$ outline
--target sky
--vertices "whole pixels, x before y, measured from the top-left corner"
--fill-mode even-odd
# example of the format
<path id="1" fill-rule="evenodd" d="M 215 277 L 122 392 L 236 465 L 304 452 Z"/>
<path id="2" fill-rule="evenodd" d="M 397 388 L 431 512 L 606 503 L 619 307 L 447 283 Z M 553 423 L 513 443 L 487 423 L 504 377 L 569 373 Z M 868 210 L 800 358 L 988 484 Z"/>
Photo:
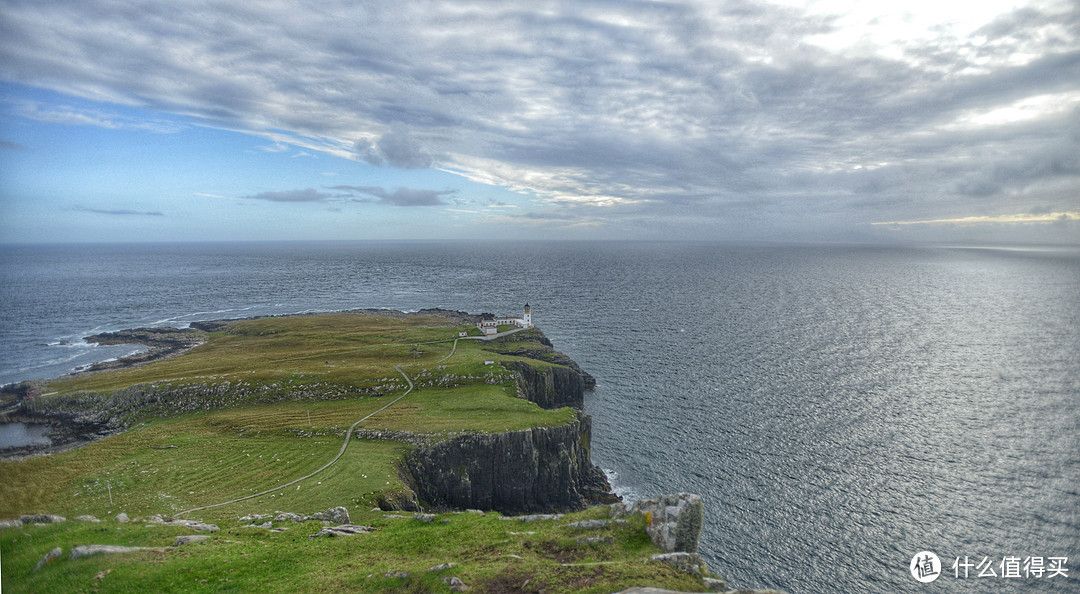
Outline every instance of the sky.
<path id="1" fill-rule="evenodd" d="M 1080 244 L 1080 4 L 1072 0 L 739 1 L 485 1 L 389 2 L 262 0 L 4 0 L 0 5 L 0 243 L 388 239 L 701 239 L 749 241 L 1012 243 Z"/>

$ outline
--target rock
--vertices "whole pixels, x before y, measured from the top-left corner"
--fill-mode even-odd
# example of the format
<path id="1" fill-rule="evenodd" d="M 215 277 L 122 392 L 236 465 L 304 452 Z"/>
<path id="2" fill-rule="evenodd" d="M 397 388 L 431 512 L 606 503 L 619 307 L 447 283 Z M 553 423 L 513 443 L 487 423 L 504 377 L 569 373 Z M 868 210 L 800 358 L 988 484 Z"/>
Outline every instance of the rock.
<path id="1" fill-rule="evenodd" d="M 444 578 L 443 581 L 449 585 L 451 591 L 456 592 L 461 592 L 466 591 L 470 588 L 458 577 L 454 576 L 452 577 Z"/>
<path id="2" fill-rule="evenodd" d="M 272 517 L 271 515 L 261 514 L 252 514 L 239 518 L 238 522 L 247 522 L 263 520 L 268 519 Z"/>
<path id="3" fill-rule="evenodd" d="M 394 572 L 386 572 L 384 575 L 385 578 L 391 578 L 406 579 L 411 575 L 407 572 L 401 571 Z"/>
<path id="4" fill-rule="evenodd" d="M 214 532 L 220 529 L 217 525 L 204 523 L 194 520 L 178 519 L 162 522 L 162 525 L 173 526 L 183 526 L 197 531 Z"/>
<path id="5" fill-rule="evenodd" d="M 422 523 L 430 523 L 434 520 L 435 516 L 431 514 L 416 514 L 412 517 L 416 520 Z"/>
<path id="6" fill-rule="evenodd" d="M 20 519 L 9 520 L 0 522 L 0 529 L 5 529 L 18 528 L 22 527 L 23 523 Z"/>
<path id="7" fill-rule="evenodd" d="M 93 523 L 101 523 L 101 520 L 91 515 L 80 515 L 82 516 L 75 517 L 74 520 L 79 521 Z"/>
<path id="8" fill-rule="evenodd" d="M 410 517 L 408 516 L 398 514 L 384 514 L 382 519 L 406 519 Z"/>
<path id="9" fill-rule="evenodd" d="M 483 510 L 473 509 L 467 509 L 466 508 L 465 513 L 477 515 L 485 515 L 485 513 Z"/>
<path id="10" fill-rule="evenodd" d="M 212 537 L 208 535 L 183 535 L 177 537 L 176 541 L 174 542 L 172 546 L 175 547 L 187 544 L 204 541 L 209 539 Z"/>
<path id="11" fill-rule="evenodd" d="M 343 525 L 325 527 L 319 532 L 309 536 L 309 540 L 320 536 L 336 537 L 337 536 L 349 536 L 359 534 L 367 534 L 375 529 L 370 526 L 364 526 L 348 524 L 341 524 Z"/>
<path id="12" fill-rule="evenodd" d="M 339 506 L 327 509 L 326 511 L 313 514 L 312 518 L 324 521 L 329 521 L 336 524 L 347 524 L 350 522 L 350 518 L 347 508 Z"/>
<path id="13" fill-rule="evenodd" d="M 528 523 L 538 521 L 550 521 L 557 520 L 562 518 L 562 514 L 534 514 L 532 515 L 498 517 L 499 520 L 508 521 L 519 521 L 523 523 Z"/>
<path id="14" fill-rule="evenodd" d="M 73 560 L 100 554 L 116 554 L 155 550 L 162 550 L 149 547 L 136 547 L 112 545 L 78 545 L 73 548 L 69 554 L 68 559 Z"/>
<path id="15" fill-rule="evenodd" d="M 182 519 L 165 520 L 161 515 L 156 515 L 146 518 L 146 522 L 154 525 L 175 526 L 179 526 L 188 528 L 199 531 L 211 532 L 215 532 L 220 529 L 217 525 L 199 522 L 194 520 Z"/>
<path id="16" fill-rule="evenodd" d="M 445 570 L 453 567 L 458 564 L 452 562 L 448 562 L 428 568 L 428 572 L 436 572 Z"/>
<path id="17" fill-rule="evenodd" d="M 589 530 L 602 528 L 608 526 L 609 522 L 608 520 L 582 520 L 584 521 L 575 522 L 568 525 L 571 528 Z"/>
<path id="18" fill-rule="evenodd" d="M 708 574 L 707 566 L 703 560 L 695 553 L 679 551 L 675 552 L 656 554 L 651 557 L 651 562 L 661 563 L 672 566 L 678 570 L 691 575 L 700 576 L 704 576 Z"/>
<path id="19" fill-rule="evenodd" d="M 575 538 L 576 542 L 584 544 L 594 544 L 607 543 L 609 544 L 614 542 L 614 537 L 582 537 L 576 539 Z"/>
<path id="20" fill-rule="evenodd" d="M 640 513 L 650 519 L 646 530 L 654 544 L 666 552 L 682 551 L 689 552 L 696 552 L 704 515 L 704 507 L 700 496 L 688 493 L 671 494 L 654 499 L 647 499 L 630 502 L 611 504 L 611 515 L 617 518 Z"/>
<path id="21" fill-rule="evenodd" d="M 115 521 L 119 523 L 127 523 L 130 521 L 129 517 L 126 513 L 122 512 L 115 517 Z"/>
<path id="22" fill-rule="evenodd" d="M 51 514 L 35 514 L 31 515 L 25 515 L 19 518 L 22 524 L 45 524 L 62 523 L 66 521 L 66 518 L 62 516 Z"/>
<path id="23" fill-rule="evenodd" d="M 62 550 L 59 546 L 50 551 L 37 563 L 32 571 L 35 573 L 48 563 L 59 558 L 62 554 Z"/>
<path id="24" fill-rule="evenodd" d="M 284 512 L 278 511 L 275 512 L 274 521 L 281 522 L 291 520 L 295 522 L 305 522 L 312 518 L 306 516 L 289 512 Z"/>
<path id="25" fill-rule="evenodd" d="M 262 524 L 249 524 L 240 526 L 243 528 L 251 528 L 272 529 L 273 525 L 271 521 L 268 521 Z"/>
<path id="26" fill-rule="evenodd" d="M 712 592 L 727 592 L 727 585 L 726 580 L 717 578 L 705 577 L 703 580 L 707 588 Z"/>

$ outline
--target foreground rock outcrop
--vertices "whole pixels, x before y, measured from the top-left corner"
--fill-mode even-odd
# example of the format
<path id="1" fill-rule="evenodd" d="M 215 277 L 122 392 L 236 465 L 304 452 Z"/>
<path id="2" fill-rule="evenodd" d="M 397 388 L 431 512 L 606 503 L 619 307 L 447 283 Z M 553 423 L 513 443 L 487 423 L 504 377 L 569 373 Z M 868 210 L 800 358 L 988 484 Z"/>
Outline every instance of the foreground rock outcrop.
<path id="1" fill-rule="evenodd" d="M 616 518 L 637 514 L 646 516 L 646 530 L 654 544 L 666 552 L 696 552 L 704 519 L 704 507 L 700 495 L 688 493 L 676 493 L 655 498 L 615 504 L 611 505 L 611 515 Z"/>

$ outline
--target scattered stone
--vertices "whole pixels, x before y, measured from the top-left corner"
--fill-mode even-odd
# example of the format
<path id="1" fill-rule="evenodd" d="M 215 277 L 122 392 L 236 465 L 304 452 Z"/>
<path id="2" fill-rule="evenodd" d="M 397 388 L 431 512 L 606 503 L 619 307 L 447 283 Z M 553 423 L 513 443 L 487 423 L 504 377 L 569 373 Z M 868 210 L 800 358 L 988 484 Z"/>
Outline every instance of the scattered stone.
<path id="1" fill-rule="evenodd" d="M 384 514 L 382 519 L 405 519 L 409 517 L 409 516 L 402 515 L 398 514 Z"/>
<path id="2" fill-rule="evenodd" d="M 508 531 L 507 534 L 517 536 L 529 536 L 534 535 L 537 533 L 534 531 L 526 531 L 520 532 Z"/>
<path id="3" fill-rule="evenodd" d="M 571 528 L 589 530 L 602 528 L 608 526 L 609 520 L 599 519 L 601 520 L 585 520 L 572 523 L 568 525 Z"/>
<path id="4" fill-rule="evenodd" d="M 394 572 L 393 571 L 387 572 L 384 575 L 385 578 L 391 578 L 406 579 L 411 575 L 407 572 L 401 571 Z"/>
<path id="5" fill-rule="evenodd" d="M 5 529 L 18 528 L 22 527 L 23 523 L 20 519 L 12 519 L 14 520 L 0 521 L 0 529 Z"/>
<path id="6" fill-rule="evenodd" d="M 47 553 L 34 567 L 33 572 L 35 573 L 48 563 L 57 559 L 61 556 L 63 551 L 60 547 L 56 547 Z"/>
<path id="7" fill-rule="evenodd" d="M 161 515 L 155 515 L 146 518 L 146 522 L 153 525 L 176 526 L 184 527 L 199 531 L 211 532 L 215 532 L 220 529 L 217 525 L 199 522 L 194 520 L 182 519 L 165 520 Z"/>
<path id="8" fill-rule="evenodd" d="M 172 546 L 177 547 L 186 544 L 205 541 L 212 537 L 208 535 L 183 535 L 178 537 Z"/>
<path id="9" fill-rule="evenodd" d="M 312 515 L 311 517 L 318 520 L 329 521 L 335 524 L 349 524 L 350 518 L 348 511 L 345 507 L 340 506 L 327 509 L 325 512 L 320 512 Z"/>
<path id="10" fill-rule="evenodd" d="M 416 514 L 412 517 L 416 520 L 422 523 L 430 523 L 434 520 L 435 516 L 431 514 Z"/>
<path id="11" fill-rule="evenodd" d="M 126 513 L 122 512 L 115 517 L 115 521 L 119 523 L 127 523 L 130 521 L 129 517 Z"/>
<path id="12" fill-rule="evenodd" d="M 263 514 L 252 514 L 239 518 L 238 522 L 248 522 L 253 521 L 264 520 L 272 517 L 271 515 Z"/>
<path id="13" fill-rule="evenodd" d="M 149 547 L 136 547 L 113 545 L 78 545 L 73 548 L 69 554 L 68 559 L 73 560 L 100 554 L 117 554 L 156 550 L 162 550 Z"/>
<path id="14" fill-rule="evenodd" d="M 463 592 L 468 590 L 469 588 L 459 577 L 455 576 L 452 577 L 444 578 L 443 581 L 450 586 L 450 590 L 454 592 Z"/>
<path id="15" fill-rule="evenodd" d="M 485 512 L 481 510 L 475 509 L 467 509 L 466 508 L 465 513 L 479 515 L 485 515 Z"/>
<path id="16" fill-rule="evenodd" d="M 561 519 L 564 514 L 533 514 L 535 515 L 512 516 L 503 516 L 499 517 L 499 520 L 508 521 L 519 521 L 525 523 L 537 521 L 548 521 Z"/>
<path id="17" fill-rule="evenodd" d="M 445 570 L 453 567 L 458 564 L 452 562 L 448 562 L 428 568 L 428 572 L 436 572 Z"/>
<path id="18" fill-rule="evenodd" d="M 375 529 L 370 526 L 364 526 L 348 524 L 341 525 L 324 527 L 320 532 L 309 536 L 309 540 L 320 536 L 336 537 L 337 536 L 349 536 L 359 534 L 367 534 Z"/>
<path id="19" fill-rule="evenodd" d="M 277 511 L 275 512 L 274 521 L 282 522 L 291 520 L 295 522 L 305 522 L 312 518 L 310 517 L 294 513 Z"/>
<path id="20" fill-rule="evenodd" d="M 611 504 L 611 516 L 618 518 L 639 513 L 649 519 L 646 530 L 654 544 L 666 552 L 682 551 L 687 552 L 697 552 L 699 538 L 704 516 L 704 507 L 700 496 L 688 493 L 679 493 L 652 499 L 647 499 L 630 502 Z"/>
<path id="21" fill-rule="evenodd" d="M 705 577 L 703 579 L 706 586 L 711 592 L 727 592 L 727 584 L 726 580 L 717 578 Z"/>
<path id="22" fill-rule="evenodd" d="M 151 449 L 161 450 L 170 449 L 175 449 L 179 446 L 171 445 L 168 445 L 164 446 L 151 446 Z"/>
<path id="23" fill-rule="evenodd" d="M 101 520 L 91 515 L 80 515 L 82 516 L 75 517 L 74 520 L 79 521 L 93 523 L 98 524 L 96 523 L 101 523 Z"/>
<path id="24" fill-rule="evenodd" d="M 62 523 L 66 521 L 66 518 L 62 516 L 51 514 L 35 514 L 31 515 L 25 515 L 19 518 L 22 524 L 45 524 Z"/>
<path id="25" fill-rule="evenodd" d="M 268 521 L 262 524 L 250 524 L 240 526 L 243 528 L 259 528 L 268 530 L 273 528 L 273 525 L 271 521 Z"/>
<path id="26" fill-rule="evenodd" d="M 685 552 L 680 551 L 653 555 L 650 561 L 669 565 L 684 573 L 697 576 L 704 576 L 708 574 L 706 563 L 695 553 Z"/>
<path id="27" fill-rule="evenodd" d="M 584 544 L 594 544 L 605 543 L 609 544 L 614 542 L 613 537 L 582 537 L 576 539 L 575 538 L 576 542 Z"/>

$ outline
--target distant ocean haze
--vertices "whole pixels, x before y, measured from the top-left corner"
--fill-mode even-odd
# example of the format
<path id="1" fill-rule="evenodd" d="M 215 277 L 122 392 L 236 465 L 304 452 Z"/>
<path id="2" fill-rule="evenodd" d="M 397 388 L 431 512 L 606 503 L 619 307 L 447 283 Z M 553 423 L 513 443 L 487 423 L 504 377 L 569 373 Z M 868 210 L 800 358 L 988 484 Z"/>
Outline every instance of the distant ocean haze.
<path id="1" fill-rule="evenodd" d="M 916 590 L 908 565 L 917 551 L 932 550 L 942 559 L 948 589 L 995 592 L 1011 587 L 1073 592 L 1076 579 L 953 578 L 952 564 L 957 557 L 1069 556 L 1071 565 L 1080 560 L 1080 283 L 1080 252 L 1063 250 L 726 245 L 714 243 L 576 242 L 535 243 L 329 242 L 313 243 L 3 247 L 0 258 L 0 383 L 55 376 L 92 362 L 128 354 L 130 347 L 95 347 L 80 340 L 91 333 L 142 326 L 181 326 L 196 320 L 376 307 L 407 310 L 435 307 L 518 316 L 527 301 L 538 326 L 598 381 L 585 406 L 593 418 L 593 456 L 626 498 L 686 490 L 703 495 L 707 509 L 701 549 L 712 569 L 737 584 L 805 592 L 838 591 L 887 592 Z"/>

